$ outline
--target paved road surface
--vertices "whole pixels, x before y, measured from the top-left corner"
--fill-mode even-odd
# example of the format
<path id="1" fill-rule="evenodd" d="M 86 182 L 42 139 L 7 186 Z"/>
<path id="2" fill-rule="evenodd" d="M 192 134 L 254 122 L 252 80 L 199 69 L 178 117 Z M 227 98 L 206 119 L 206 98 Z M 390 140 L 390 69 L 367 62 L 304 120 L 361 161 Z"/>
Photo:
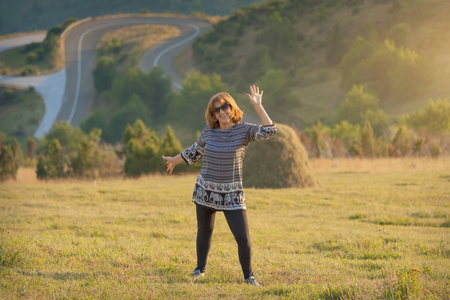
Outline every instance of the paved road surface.
<path id="1" fill-rule="evenodd" d="M 0 51 L 3 51 L 12 48 L 35 42 L 41 42 L 45 39 L 46 35 L 46 33 L 40 33 L 36 34 L 32 34 L 3 40 L 0 40 Z"/>
<path id="2" fill-rule="evenodd" d="M 92 72 L 95 62 L 95 51 L 97 43 L 106 32 L 139 24 L 155 24 L 176 26 L 180 31 L 179 36 L 155 47 L 146 53 L 140 63 L 141 68 L 145 71 L 149 71 L 155 65 L 161 66 L 167 75 L 172 77 L 175 88 L 180 88 L 181 77 L 174 68 L 173 60 L 179 53 L 190 45 L 195 37 L 211 27 L 210 23 L 187 19 L 170 17 L 126 17 L 122 18 L 114 18 L 85 22 L 75 27 L 68 33 L 65 44 L 66 68 L 53 74 L 45 76 L 14 77 L 8 76 L 0 76 L 0 83 L 6 83 L 13 86 L 22 87 L 34 86 L 44 99 L 46 110 L 44 117 L 34 137 L 39 137 L 49 131 L 54 121 L 69 120 L 73 126 L 77 126 L 84 120 L 87 115 L 89 107 L 94 99 L 94 91 L 92 77 Z M 41 34 L 0 41 L 0 51 L 32 42 L 38 42 L 44 40 L 45 36 Z"/>
<path id="3" fill-rule="evenodd" d="M 181 32 L 179 36 L 154 48 L 146 54 L 140 64 L 144 71 L 147 71 L 155 65 L 161 66 L 167 74 L 173 78 L 175 87 L 179 87 L 179 83 L 182 78 L 176 71 L 173 64 L 173 58 L 181 51 L 189 46 L 194 38 L 212 26 L 208 23 L 187 19 L 163 17 L 128 17 L 124 18 L 116 18 L 93 21 L 84 23 L 77 26 L 68 34 L 65 45 L 67 84 L 66 84 L 62 108 L 56 120 L 69 120 L 74 126 L 78 126 L 85 118 L 90 105 L 94 98 L 94 90 L 93 85 L 92 72 L 95 62 L 95 51 L 97 43 L 106 32 L 129 26 L 140 24 L 163 24 L 172 25 L 178 27 Z"/>

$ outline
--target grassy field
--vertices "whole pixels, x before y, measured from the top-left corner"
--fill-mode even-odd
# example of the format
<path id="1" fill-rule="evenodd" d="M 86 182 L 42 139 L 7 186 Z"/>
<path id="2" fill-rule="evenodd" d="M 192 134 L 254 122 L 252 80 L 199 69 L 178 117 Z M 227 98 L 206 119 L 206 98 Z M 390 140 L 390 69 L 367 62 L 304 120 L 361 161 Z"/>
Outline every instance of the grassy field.
<path id="1" fill-rule="evenodd" d="M 196 229 L 195 206 L 189 201 L 196 176 L 155 176 L 132 180 L 106 180 L 37 182 L 33 170 L 19 170 L 17 182 L 8 182 L 0 186 L 0 299 L 71 299 L 75 298 L 92 299 L 216 299 L 220 298 L 259 299 L 448 299 L 450 294 L 450 228 L 450 161 L 449 157 L 438 159 L 317 160 L 310 161 L 322 186 L 314 189 L 291 189 L 273 190 L 247 189 L 248 212 L 253 249 L 253 264 L 256 277 L 264 287 L 258 288 L 244 284 L 239 266 L 236 244 L 223 216 L 218 214 L 206 276 L 203 280 L 193 282 L 188 274 L 195 268 L 195 243 Z"/>

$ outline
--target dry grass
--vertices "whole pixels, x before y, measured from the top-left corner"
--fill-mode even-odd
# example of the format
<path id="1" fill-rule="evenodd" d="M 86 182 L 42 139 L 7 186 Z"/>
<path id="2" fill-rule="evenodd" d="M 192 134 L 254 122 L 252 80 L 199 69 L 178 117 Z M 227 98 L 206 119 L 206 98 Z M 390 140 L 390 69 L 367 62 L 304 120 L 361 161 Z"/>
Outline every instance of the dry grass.
<path id="1" fill-rule="evenodd" d="M 157 44 L 162 42 L 168 39 L 178 36 L 180 32 L 178 28 L 172 26 L 162 25 L 135 25 L 137 26 L 132 26 L 121 29 L 105 34 L 99 43 L 97 48 L 102 48 L 109 41 L 114 38 L 117 38 L 121 40 L 123 44 L 128 46 L 130 51 L 134 51 L 139 52 L 151 48 Z"/>
<path id="2" fill-rule="evenodd" d="M 193 282 L 188 275 L 195 266 L 195 210 L 190 198 L 196 176 L 149 176 L 136 180 L 54 181 L 35 183 L 32 170 L 20 170 L 17 181 L 0 184 L 0 299 L 47 299 L 51 298 L 108 299 L 380 299 L 448 299 L 450 292 L 448 283 L 450 250 L 449 230 L 450 222 L 450 171 L 448 158 L 433 159 L 405 159 L 343 160 L 312 160 L 311 164 L 323 186 L 309 189 L 246 189 L 248 212 L 253 249 L 253 266 L 258 280 L 263 284 L 262 288 L 249 287 L 243 283 L 237 255 L 237 246 L 222 215 L 218 214 L 205 280 Z M 407 168 L 412 161 L 417 168 Z"/>
<path id="3" fill-rule="evenodd" d="M 418 172 L 422 173 L 439 172 L 443 173 L 450 170 L 450 157 L 442 157 L 438 159 L 434 159 L 426 157 L 411 157 L 407 158 L 387 158 L 365 159 L 314 159 L 310 160 L 311 167 L 316 174 L 337 173 L 393 173 L 414 173 Z"/>
<path id="4" fill-rule="evenodd" d="M 100 41 L 97 47 L 99 49 L 105 48 L 105 47 L 112 39 L 118 39 L 121 43 L 121 48 L 120 53 L 116 55 L 118 60 L 120 60 L 119 68 L 127 68 L 131 66 L 137 66 L 143 54 L 149 49 L 156 45 L 181 34 L 178 28 L 172 26 L 162 25 L 137 25 L 135 26 L 127 27 L 105 34 Z"/>

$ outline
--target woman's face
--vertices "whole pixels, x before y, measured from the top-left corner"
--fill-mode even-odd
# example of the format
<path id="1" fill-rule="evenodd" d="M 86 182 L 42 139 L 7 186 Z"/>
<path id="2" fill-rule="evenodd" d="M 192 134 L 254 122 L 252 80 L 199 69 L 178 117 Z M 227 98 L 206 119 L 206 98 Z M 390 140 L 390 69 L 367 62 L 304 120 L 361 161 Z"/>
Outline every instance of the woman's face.
<path id="1" fill-rule="evenodd" d="M 227 102 L 222 103 L 218 101 L 213 104 L 214 110 L 214 114 L 215 118 L 219 121 L 219 124 L 221 128 L 227 128 L 228 126 L 234 124 L 230 115 L 231 111 L 230 106 Z"/>

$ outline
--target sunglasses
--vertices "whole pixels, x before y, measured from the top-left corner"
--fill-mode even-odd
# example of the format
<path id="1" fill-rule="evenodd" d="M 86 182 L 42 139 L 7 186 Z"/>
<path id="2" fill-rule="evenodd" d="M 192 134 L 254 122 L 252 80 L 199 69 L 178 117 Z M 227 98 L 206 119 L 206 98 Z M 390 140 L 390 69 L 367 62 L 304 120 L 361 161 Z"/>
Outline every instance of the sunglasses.
<path id="1" fill-rule="evenodd" d="M 216 114 L 220 112 L 220 110 L 227 111 L 225 110 L 229 109 L 230 105 L 228 103 L 224 103 L 224 104 L 220 106 L 213 109 L 213 112 Z"/>

